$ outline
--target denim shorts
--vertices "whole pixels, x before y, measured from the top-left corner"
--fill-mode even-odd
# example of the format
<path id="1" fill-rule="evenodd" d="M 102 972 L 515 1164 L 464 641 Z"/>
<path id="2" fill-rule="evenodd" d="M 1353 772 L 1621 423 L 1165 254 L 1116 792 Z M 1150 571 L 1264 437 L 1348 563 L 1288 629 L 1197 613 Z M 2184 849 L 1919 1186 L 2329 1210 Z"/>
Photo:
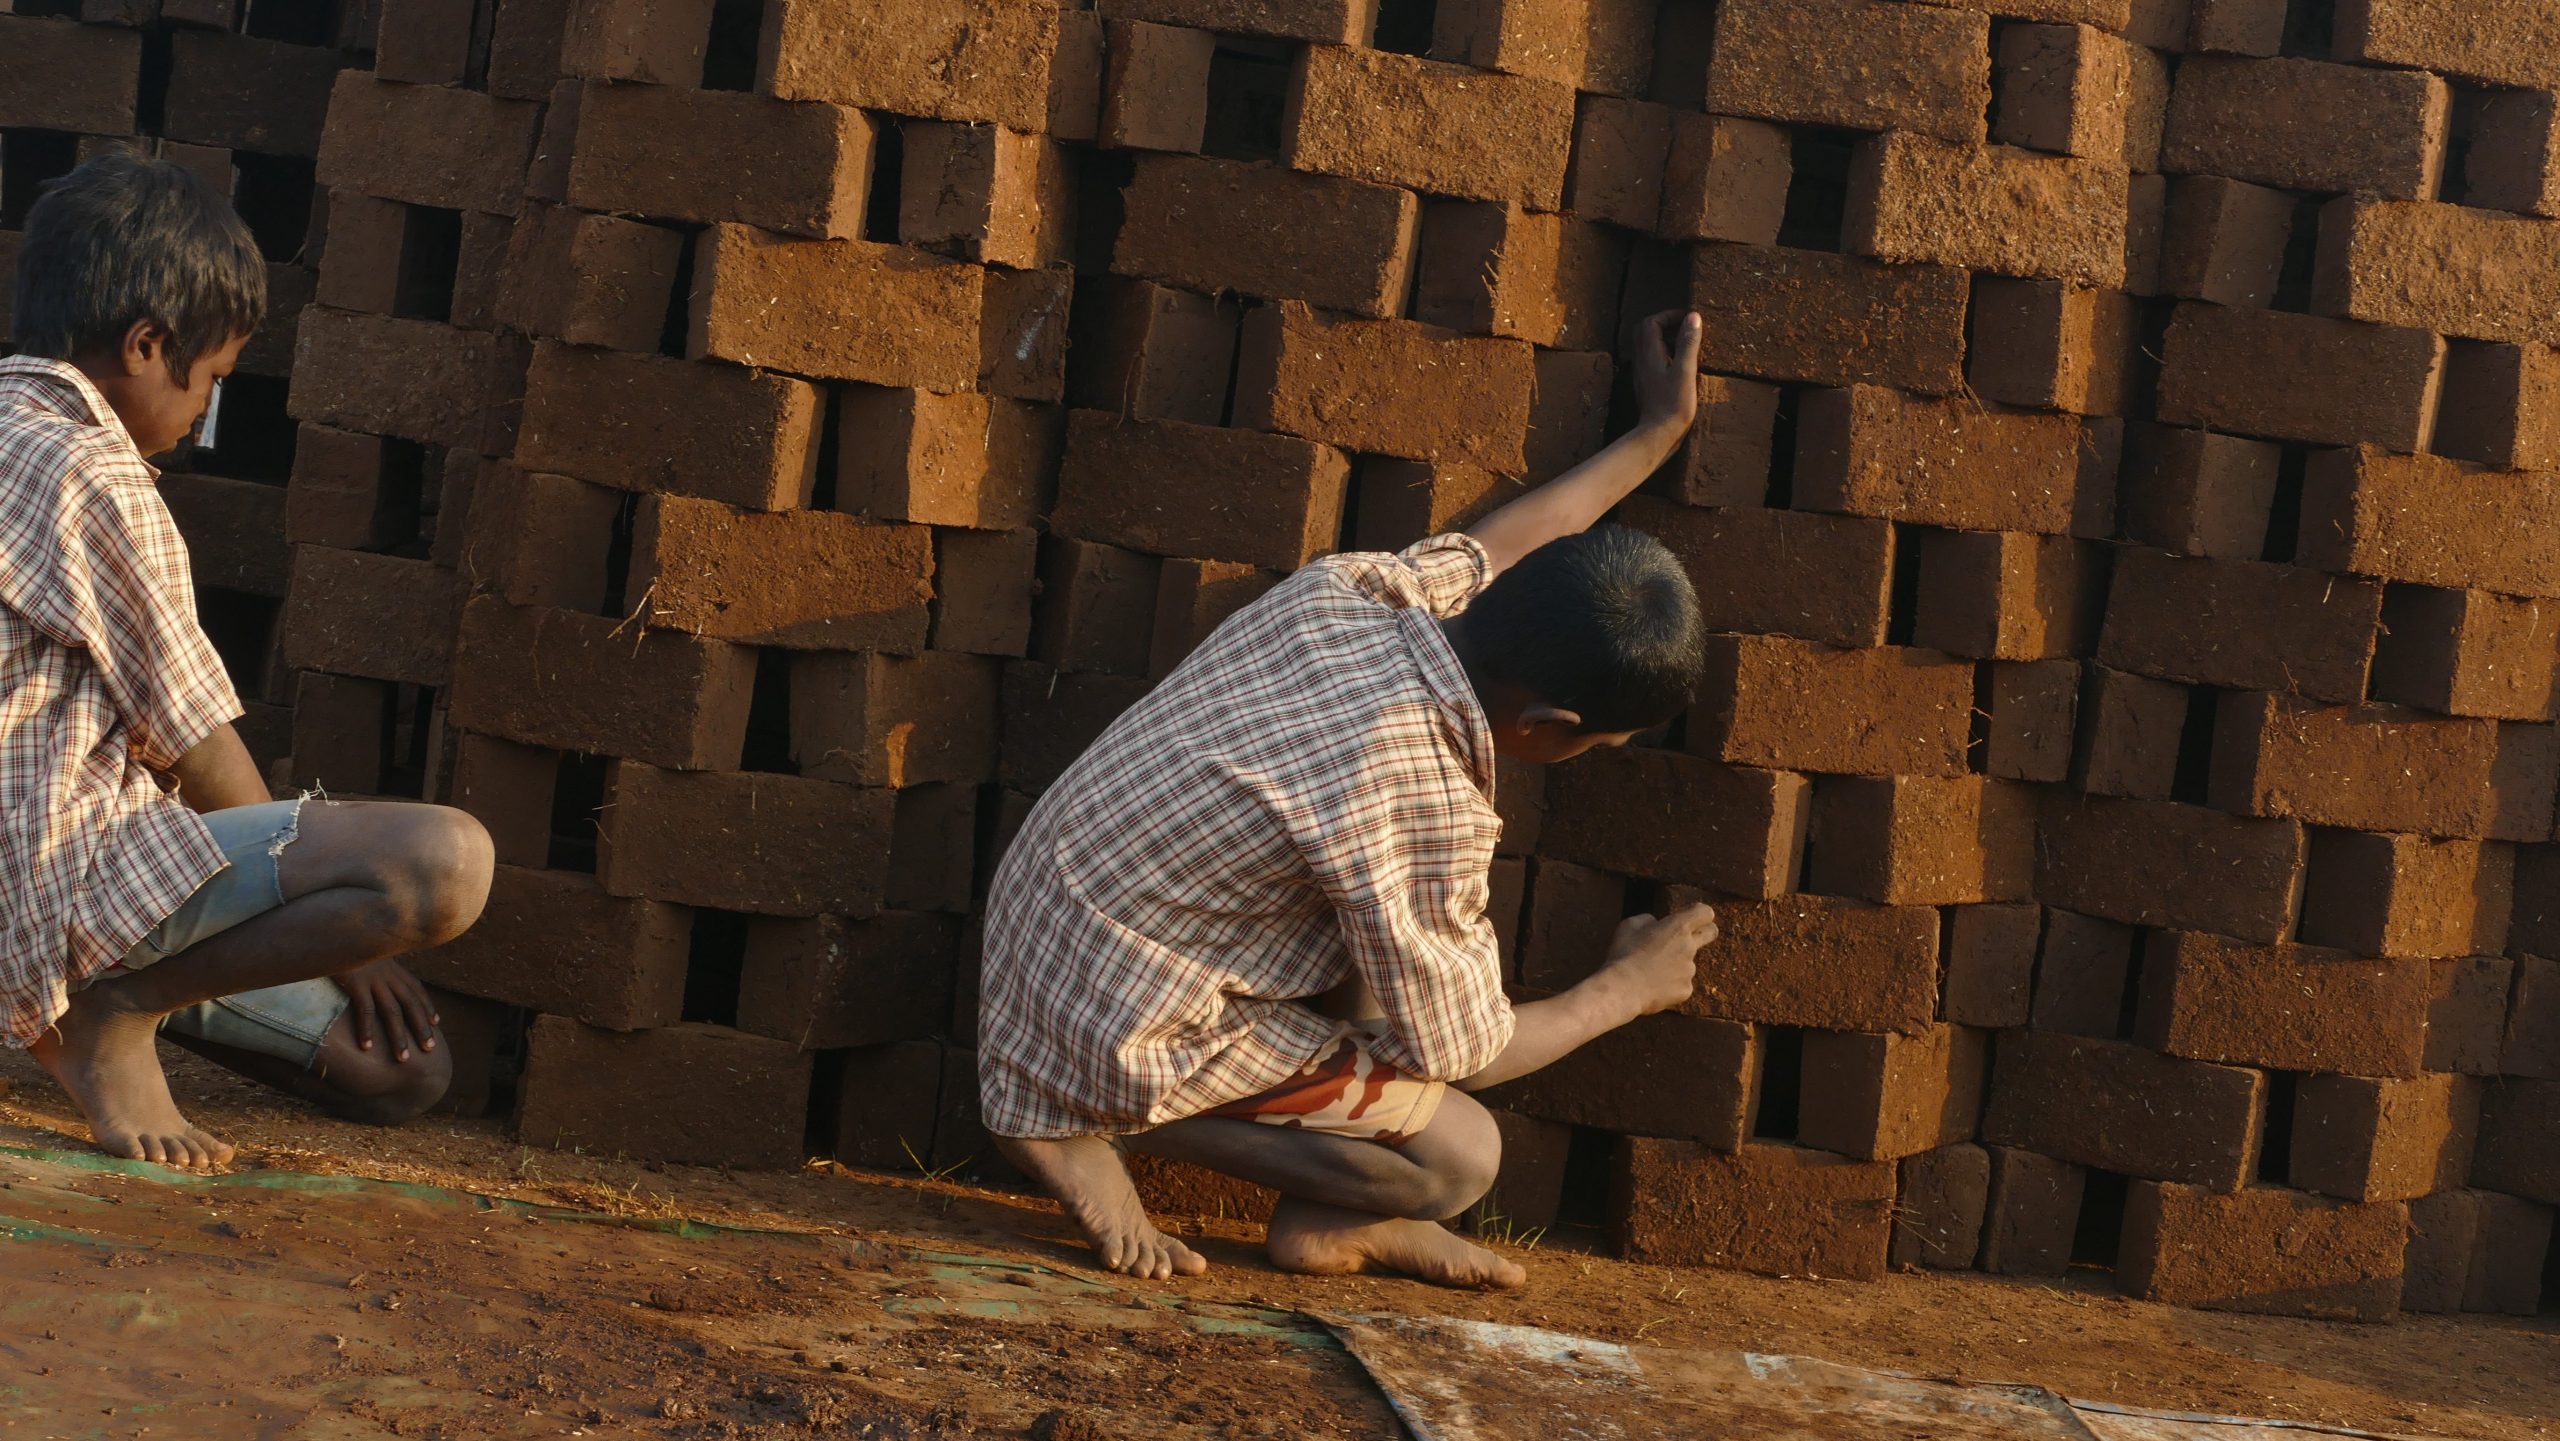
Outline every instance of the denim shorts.
<path id="1" fill-rule="evenodd" d="M 279 873 L 281 855 L 297 839 L 303 800 L 297 799 L 211 812 L 202 817 L 229 862 L 178 909 L 133 946 L 118 963 L 125 970 L 141 970 L 284 904 Z M 163 1020 L 163 1030 L 311 1067 L 326 1036 L 350 1003 L 346 992 L 325 977 L 211 999 L 176 1011 Z"/>

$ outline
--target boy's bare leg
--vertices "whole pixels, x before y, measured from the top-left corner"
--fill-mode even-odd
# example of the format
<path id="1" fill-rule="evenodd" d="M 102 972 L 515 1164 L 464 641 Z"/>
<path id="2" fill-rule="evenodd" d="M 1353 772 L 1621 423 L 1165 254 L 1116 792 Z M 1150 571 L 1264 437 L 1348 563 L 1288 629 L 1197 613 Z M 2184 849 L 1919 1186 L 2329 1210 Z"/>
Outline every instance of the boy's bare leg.
<path id="1" fill-rule="evenodd" d="M 1048 1190 L 1090 1241 L 1105 1268 L 1141 1279 L 1163 1280 L 1206 1272 L 1207 1260 L 1153 1226 L 1116 1148 L 1101 1136 L 1060 1139 L 993 1138 L 997 1147 L 1009 1161 Z"/>
<path id="2" fill-rule="evenodd" d="M 1269 1228 L 1268 1250 L 1275 1266 L 1308 1274 L 1347 1274 L 1375 1269 L 1403 1273 L 1439 1284 L 1473 1288 L 1511 1288 L 1525 1283 L 1526 1273 L 1516 1264 L 1445 1229 L 1438 1221 L 1460 1214 L 1490 1189 L 1500 1162 L 1500 1135 L 1490 1114 L 1472 1098 L 1454 1090 L 1445 1095 L 1429 1127 L 1399 1147 L 1239 1119 L 1201 1115 L 1131 1138 L 1133 1148 L 1205 1166 L 1270 1187 L 1284 1195 Z"/>
<path id="3" fill-rule="evenodd" d="M 101 1148 L 129 1158 L 196 1167 L 228 1163 L 235 1149 L 186 1122 L 173 1101 L 155 1051 L 157 1024 L 170 1011 L 211 998 L 340 972 L 453 938 L 475 921 L 489 886 L 494 857 L 484 831 L 464 813 L 433 806 L 384 804 L 306 805 L 297 839 L 280 857 L 279 878 L 284 904 L 141 971 L 99 981 L 76 993 L 52 1032 L 30 1049 L 80 1105 Z"/>

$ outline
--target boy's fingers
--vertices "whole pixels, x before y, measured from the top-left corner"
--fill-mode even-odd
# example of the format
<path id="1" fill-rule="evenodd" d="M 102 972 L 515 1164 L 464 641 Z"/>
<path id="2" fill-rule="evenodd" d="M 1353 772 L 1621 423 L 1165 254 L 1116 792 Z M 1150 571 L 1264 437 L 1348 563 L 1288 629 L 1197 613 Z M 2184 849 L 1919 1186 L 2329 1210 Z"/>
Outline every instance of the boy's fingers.
<path id="1" fill-rule="evenodd" d="M 373 1009 L 371 998 L 366 989 L 359 987 L 350 991 L 351 1010 L 353 1015 L 354 1032 L 360 1049 L 371 1050 L 374 1038 Z"/>
<path id="2" fill-rule="evenodd" d="M 395 1060 L 405 1061 L 409 1058 L 413 1045 L 404 1008 L 395 997 L 387 997 L 381 1011 Z"/>

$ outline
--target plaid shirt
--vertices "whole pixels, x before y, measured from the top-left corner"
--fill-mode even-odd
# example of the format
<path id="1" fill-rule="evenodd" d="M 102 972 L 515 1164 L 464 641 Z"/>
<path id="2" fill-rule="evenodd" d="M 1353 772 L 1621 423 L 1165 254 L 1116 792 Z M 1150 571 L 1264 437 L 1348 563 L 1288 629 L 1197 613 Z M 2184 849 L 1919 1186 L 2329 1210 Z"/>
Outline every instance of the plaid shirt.
<path id="1" fill-rule="evenodd" d="M 109 966 L 227 863 L 206 826 L 155 777 L 242 708 L 197 619 L 186 551 L 147 465 L 99 392 L 76 369 L 59 361 L 0 358 L 0 1009 L 0 1042 L 22 1048 L 41 1036 L 65 1008 L 69 987 Z"/>
<path id="2" fill-rule="evenodd" d="M 1493 929 L 1483 914 L 1499 822 L 1492 803 L 1495 758 L 1487 720 L 1436 620 L 1462 611 L 1490 578 L 1486 553 L 1468 536 L 1441 536 L 1396 555 L 1340 554 L 1311 564 L 1221 625 L 1205 645 L 1097 741 L 1037 804 L 999 869 L 988 907 L 980 1037 L 981 1088 L 987 1126 L 1001 1136 L 1046 1137 L 1138 1131 L 1277 1087 L 1320 1056 L 1336 1024 L 1300 1003 L 1358 975 L 1375 992 L 1389 1023 L 1374 1049 L 1383 1061 L 1428 1080 L 1461 1080 L 1495 1059 L 1513 1034 Z"/>

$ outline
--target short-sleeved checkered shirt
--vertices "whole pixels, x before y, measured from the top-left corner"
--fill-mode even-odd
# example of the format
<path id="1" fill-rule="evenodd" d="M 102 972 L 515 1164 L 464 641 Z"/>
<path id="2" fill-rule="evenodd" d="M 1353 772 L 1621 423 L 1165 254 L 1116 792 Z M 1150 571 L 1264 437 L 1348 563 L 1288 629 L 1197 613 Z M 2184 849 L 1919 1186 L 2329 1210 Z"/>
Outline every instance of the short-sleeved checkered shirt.
<path id="1" fill-rule="evenodd" d="M 982 981 L 979 1070 L 986 1123 L 999 1136 L 1048 1137 L 1138 1131 L 1273 1088 L 1319 1057 L 1335 1024 L 1300 1002 L 1359 975 L 1377 996 L 1389 1023 L 1374 1047 L 1381 1059 L 1421 1078 L 1454 1082 L 1482 1069 L 1508 1044 L 1514 1025 L 1485 908 L 1498 822 L 1492 799 L 1495 757 L 1486 717 L 1437 621 L 1462 610 L 1489 580 L 1489 560 L 1475 540 L 1458 534 L 1424 541 L 1399 555 L 1341 554 L 1311 564 L 1221 625 L 1199 651 L 1112 726 L 1037 804 L 1000 868 L 990 897 Z"/>
<path id="2" fill-rule="evenodd" d="M 206 826 L 155 776 L 242 710 L 232 686 L 197 619 L 186 549 L 156 488 L 156 477 L 94 385 L 65 362 L 19 357 L 0 360 L 0 1042 L 23 1049 L 60 1017 L 71 986 L 112 964 L 226 863 Z"/>

